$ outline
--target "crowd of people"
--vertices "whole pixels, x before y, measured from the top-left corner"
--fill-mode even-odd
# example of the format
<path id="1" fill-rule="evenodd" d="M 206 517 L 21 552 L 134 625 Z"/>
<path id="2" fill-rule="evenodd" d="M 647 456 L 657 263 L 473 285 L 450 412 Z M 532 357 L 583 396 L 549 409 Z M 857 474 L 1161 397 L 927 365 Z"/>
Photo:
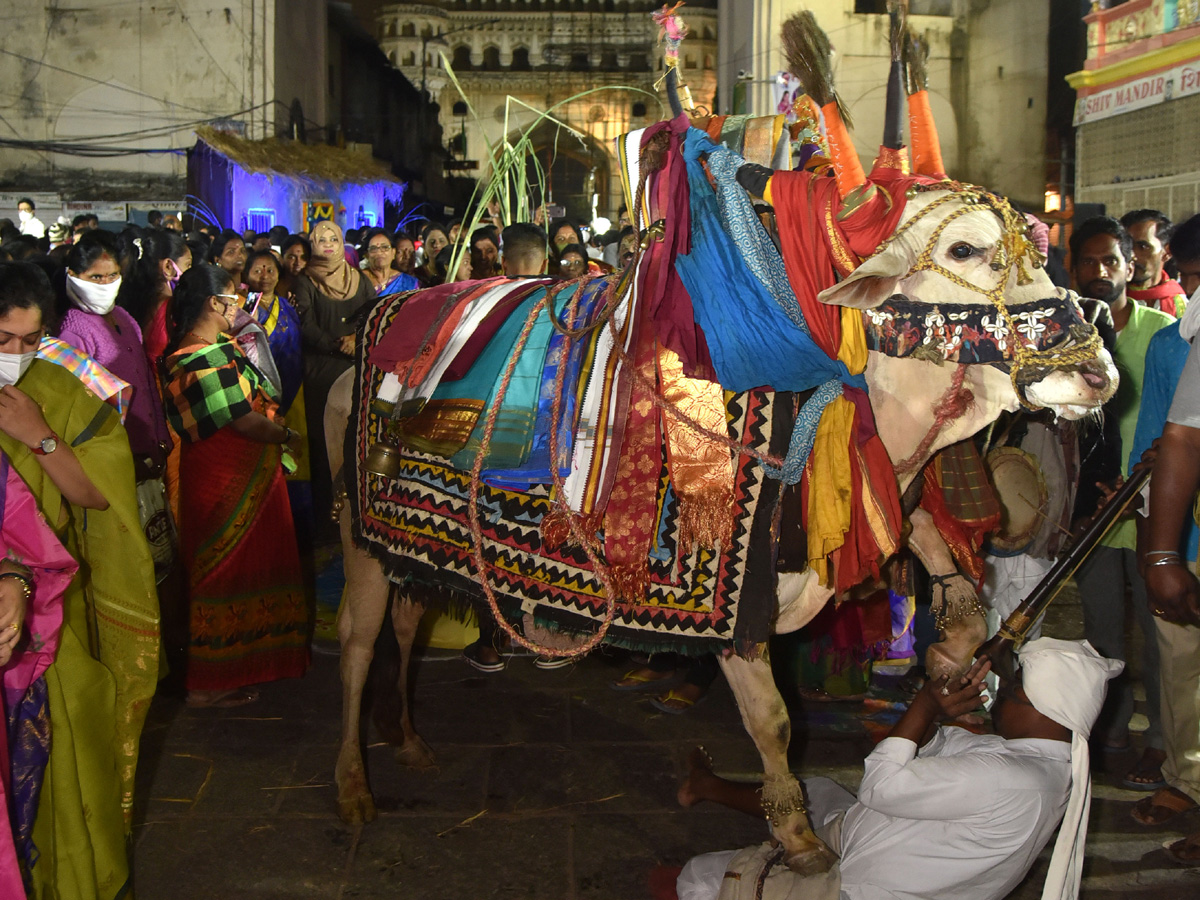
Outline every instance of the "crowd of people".
<path id="1" fill-rule="evenodd" d="M 255 702 L 257 684 L 304 675 L 308 664 L 313 621 L 311 567 L 314 547 L 338 540 L 329 515 L 333 500 L 323 432 L 324 405 L 332 383 L 353 363 L 357 325 L 377 297 L 466 278 L 547 274 L 572 279 L 610 268 L 571 221 L 552 222 L 551 234 L 529 222 L 462 233 L 461 223 L 427 223 L 415 234 L 370 227 L 348 232 L 325 220 L 301 235 L 281 226 L 257 235 L 204 225 L 187 232 L 177 216 L 152 212 L 147 225 L 102 229 L 94 215 L 43 223 L 31 198 L 20 201 L 18 223 L 0 219 L 0 502 L 6 555 L 0 563 L 0 649 L 11 735 L 28 728 L 40 741 L 1 742 L 15 777 L 0 780 L 14 814 L 12 830 L 0 829 L 0 895 L 117 896 L 129 878 L 126 844 L 140 727 L 163 670 L 189 706 L 227 708 Z"/>
<path id="2" fill-rule="evenodd" d="M 357 325 L 377 297 L 456 280 L 544 275 L 573 279 L 623 266 L 635 253 L 638 236 L 624 218 L 607 240 L 588 240 L 574 222 L 483 224 L 466 234 L 462 224 L 426 222 L 417 234 L 372 227 L 345 233 L 333 222 L 318 222 L 304 235 L 279 227 L 258 235 L 200 225 L 187 233 L 174 215 L 109 232 L 85 216 L 44 226 L 31 201 L 22 201 L 20 225 L 0 219 L 0 499 L 7 556 L 0 564 L 0 662 L 20 661 L 4 669 L 10 721 L 53 722 L 55 740 L 42 748 L 9 747 L 15 772 L 11 853 L 0 852 L 0 879 L 71 895 L 79 884 L 109 884 L 129 877 L 122 836 L 128 824 L 138 731 L 159 676 L 158 618 L 168 664 L 191 707 L 234 707 L 256 700 L 255 684 L 303 675 L 308 665 L 313 612 L 303 563 L 316 544 L 337 540 L 328 514 L 334 501 L 325 450 L 322 415 L 331 386 L 353 364 Z M 1062 280 L 1074 286 L 1103 333 L 1121 374 L 1121 389 L 1105 409 L 1106 426 L 1080 436 L 1080 482 L 1117 482 L 1164 443 L 1179 497 L 1194 496 L 1200 465 L 1177 462 L 1200 444 L 1200 414 L 1175 385 L 1200 376 L 1189 342 L 1200 329 L 1200 311 L 1186 302 L 1200 283 L 1200 216 L 1177 227 L 1156 210 L 1135 210 L 1119 220 L 1101 216 L 1075 228 Z M 1110 532 L 1079 573 L 1087 638 L 1103 658 L 1124 661 L 1127 601 L 1146 637 L 1141 665 L 1150 725 L 1140 754 L 1119 777 L 1125 787 L 1148 792 L 1132 813 L 1142 826 L 1162 825 L 1200 806 L 1200 662 L 1195 580 L 1179 580 L 1183 562 L 1195 566 L 1200 528 L 1183 526 L 1187 511 L 1162 503 L 1150 521 L 1129 519 Z M 690 675 L 655 703 L 667 712 L 683 712 L 701 698 L 717 673 L 711 657 L 693 661 L 654 657 L 613 685 L 622 690 L 666 687 L 681 667 Z M 1094 718 L 1098 757 L 1130 754 L 1133 695 L 1128 674 L 1119 676 Z M 488 627 L 464 655 L 484 672 L 503 669 L 500 637 Z M 1076 524 L 1093 515 L 1104 492 L 1081 490 L 1072 510 Z M 912 617 L 893 626 L 890 647 L 912 653 Z M 1200 862 L 1200 834 L 1171 849 L 1182 862 Z M 691 778 L 694 803 L 716 784 L 702 765 Z M 833 683 L 826 671 L 808 679 L 808 700 Z M 1052 738 L 1063 741 L 1091 728 L 1091 720 Z M 837 801 L 841 815 L 856 801 Z"/>

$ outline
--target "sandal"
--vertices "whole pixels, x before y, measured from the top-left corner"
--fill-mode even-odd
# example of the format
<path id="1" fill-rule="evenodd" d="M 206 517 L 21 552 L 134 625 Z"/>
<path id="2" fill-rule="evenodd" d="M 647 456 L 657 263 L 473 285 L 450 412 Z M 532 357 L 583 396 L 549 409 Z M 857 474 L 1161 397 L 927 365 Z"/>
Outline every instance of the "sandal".
<path id="1" fill-rule="evenodd" d="M 619 692 L 634 692 L 648 690 L 663 682 L 675 678 L 675 672 L 670 670 L 664 673 L 659 673 L 647 667 L 642 667 L 637 669 L 629 671 L 618 680 L 610 683 L 610 689 Z M 658 677 L 651 677 L 650 673 Z"/>
<path id="2" fill-rule="evenodd" d="M 570 666 L 577 662 L 578 657 L 559 656 L 555 657 L 547 656 L 538 656 L 534 661 L 534 666 L 538 669 L 544 671 L 550 671 Z"/>
<path id="3" fill-rule="evenodd" d="M 222 692 L 195 692 L 206 696 L 194 696 L 194 691 L 189 693 L 185 701 L 187 707 L 196 709 L 215 708 L 223 709 L 240 707 L 254 702 L 259 699 L 259 691 L 252 689 L 234 689 Z"/>
<path id="4" fill-rule="evenodd" d="M 494 661 L 486 661 L 480 656 L 481 642 L 477 641 L 463 648 L 462 655 L 469 664 L 478 671 L 486 673 L 494 673 L 504 670 L 506 663 L 502 657 Z"/>
<path id="5" fill-rule="evenodd" d="M 1182 792 L 1172 787 L 1168 786 L 1156 790 L 1152 795 L 1144 797 L 1136 802 L 1130 812 L 1131 818 L 1140 825 L 1148 827 L 1161 826 L 1184 814 L 1191 813 L 1200 808 L 1194 800 Z"/>
<path id="6" fill-rule="evenodd" d="M 694 700 L 681 694 L 676 689 L 671 689 L 664 695 L 651 699 L 650 703 L 656 709 L 662 712 L 674 715 L 680 715 L 705 700 L 707 696 L 707 690 Z M 673 707 L 672 703 L 680 705 Z"/>
<path id="7" fill-rule="evenodd" d="M 1162 774 L 1162 766 L 1166 759 L 1165 751 L 1150 747 L 1147 747 L 1137 762 L 1122 780 L 1121 785 L 1127 789 L 1137 791 L 1156 791 L 1167 786 Z"/>
<path id="8" fill-rule="evenodd" d="M 865 699 L 867 695 L 865 693 L 841 696 L 832 694 L 819 687 L 799 687 L 796 692 L 801 699 L 809 702 L 826 703 L 849 702 L 859 702 Z"/>
<path id="9" fill-rule="evenodd" d="M 1181 839 L 1163 848 L 1170 860 L 1179 865 L 1191 867 L 1200 865 L 1200 832 Z"/>

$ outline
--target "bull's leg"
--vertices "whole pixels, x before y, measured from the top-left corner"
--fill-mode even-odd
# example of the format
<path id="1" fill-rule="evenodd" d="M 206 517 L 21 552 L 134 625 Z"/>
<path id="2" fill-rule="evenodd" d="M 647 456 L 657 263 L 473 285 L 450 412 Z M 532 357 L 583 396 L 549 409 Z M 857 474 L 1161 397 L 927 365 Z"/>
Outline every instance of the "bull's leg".
<path id="1" fill-rule="evenodd" d="M 942 632 L 942 641 L 930 646 L 926 655 L 925 664 L 927 675 L 935 680 L 943 675 L 956 677 L 972 664 L 974 651 L 987 637 L 986 619 L 973 585 L 959 573 L 949 550 L 937 529 L 931 515 L 923 509 L 917 509 L 910 516 L 912 530 L 908 543 L 935 580 L 934 611 L 948 616 L 950 621 Z"/>
<path id="2" fill-rule="evenodd" d="M 806 812 L 801 787 L 788 768 L 787 752 L 790 741 L 790 722 L 784 702 L 775 684 L 769 663 L 764 654 L 752 662 L 732 654 L 719 660 L 734 694 L 745 726 L 759 751 L 764 766 L 763 804 L 775 836 L 786 849 L 788 866 L 800 874 L 810 875 L 825 872 L 836 862 L 836 857 L 813 831 Z"/>
<path id="3" fill-rule="evenodd" d="M 392 622 L 400 650 L 397 690 L 402 706 L 400 724 L 402 731 L 402 741 L 396 752 L 396 759 L 400 764 L 420 769 L 429 769 L 435 766 L 433 754 L 429 747 L 417 733 L 412 723 L 408 677 L 411 666 L 413 644 L 425 607 L 413 593 L 407 597 L 397 596 L 392 606 Z"/>
<path id="4" fill-rule="evenodd" d="M 338 815 L 347 824 L 358 824 L 373 820 L 376 814 L 363 763 L 361 741 L 361 712 L 362 696 L 377 636 L 386 613 L 388 582 L 379 563 L 352 541 L 350 530 L 349 513 L 343 509 L 340 520 L 347 588 L 337 618 L 338 637 L 341 646 L 340 669 L 343 693 L 341 744 L 335 770 L 335 778 L 338 789 Z"/>

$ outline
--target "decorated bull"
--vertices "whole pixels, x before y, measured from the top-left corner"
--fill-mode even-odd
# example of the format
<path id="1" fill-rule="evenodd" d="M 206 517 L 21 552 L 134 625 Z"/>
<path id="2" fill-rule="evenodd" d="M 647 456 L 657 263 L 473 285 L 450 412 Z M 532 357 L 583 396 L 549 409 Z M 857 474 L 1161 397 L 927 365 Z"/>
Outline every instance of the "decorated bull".
<path id="1" fill-rule="evenodd" d="M 810 78 L 806 86 L 827 120 L 827 165 L 803 150 L 801 171 L 748 165 L 731 147 L 749 149 L 755 128 L 762 162 L 786 160 L 787 135 L 776 121 L 690 120 L 682 114 L 620 140 L 630 205 L 645 236 L 638 257 L 616 276 L 566 283 L 543 277 L 463 282 L 380 300 L 360 330 L 358 365 L 332 391 L 325 417 L 330 459 L 347 492 L 340 514 L 349 589 L 337 625 L 342 646 L 343 732 L 336 773 L 340 816 L 353 823 L 375 816 L 361 758 L 359 709 L 364 680 L 392 585 L 398 586 L 392 621 L 401 645 L 401 695 L 417 621 L 430 603 L 481 596 L 511 638 L 546 655 L 582 655 L 602 641 L 651 650 L 716 651 L 764 766 L 763 804 L 795 870 L 822 871 L 833 859 L 809 827 L 800 786 L 786 766 L 791 724 L 764 654 L 768 635 L 803 628 L 831 598 L 845 599 L 902 546 L 902 495 L 937 452 L 972 435 L 1004 410 L 1045 409 L 1072 420 L 1095 410 L 1116 391 L 1116 371 L 1073 295 L 1050 284 L 1021 215 L 989 191 L 945 179 L 935 150 L 913 147 L 923 171 L 910 175 L 895 126 L 869 178 L 858 167 L 827 82 Z M 946 637 L 929 662 L 948 671 L 962 666 L 986 635 L 971 581 L 958 574 L 935 505 L 910 510 L 908 543 L 942 584 Z M 399 761 L 417 766 L 433 763 L 405 710 Z M 771 204 L 778 247 L 752 204 L 751 193 Z"/>

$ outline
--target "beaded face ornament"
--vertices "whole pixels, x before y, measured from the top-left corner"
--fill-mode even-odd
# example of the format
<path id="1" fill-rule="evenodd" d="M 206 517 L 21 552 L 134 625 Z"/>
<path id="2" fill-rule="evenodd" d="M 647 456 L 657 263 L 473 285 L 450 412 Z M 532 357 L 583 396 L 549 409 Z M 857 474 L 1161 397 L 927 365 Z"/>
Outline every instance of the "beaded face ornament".
<path id="1" fill-rule="evenodd" d="M 910 187 L 909 200 L 924 192 L 946 191 L 902 224 L 879 248 L 880 253 L 931 213 L 955 202 L 963 204 L 944 216 L 903 278 L 928 270 L 956 285 L 989 298 L 991 310 L 974 304 L 938 304 L 912 300 L 899 294 L 863 314 L 869 348 L 894 356 L 913 356 L 939 362 L 984 363 L 1008 371 L 1018 397 L 1025 408 L 1035 409 L 1025 395 L 1026 388 L 1046 377 L 1049 371 L 1073 368 L 1096 358 L 1103 346 L 1098 331 L 1084 319 L 1074 295 L 1060 289 L 1053 298 L 1010 306 L 1003 294 L 1015 270 L 1018 287 L 1034 283 L 1029 269 L 1040 269 L 1045 260 L 1027 237 L 1028 225 L 1005 199 L 977 187 L 948 180 Z M 989 267 L 998 274 L 993 285 L 976 284 L 942 266 L 933 256 L 941 236 L 951 222 L 982 207 L 994 213 L 1002 224 L 1002 237 Z"/>

